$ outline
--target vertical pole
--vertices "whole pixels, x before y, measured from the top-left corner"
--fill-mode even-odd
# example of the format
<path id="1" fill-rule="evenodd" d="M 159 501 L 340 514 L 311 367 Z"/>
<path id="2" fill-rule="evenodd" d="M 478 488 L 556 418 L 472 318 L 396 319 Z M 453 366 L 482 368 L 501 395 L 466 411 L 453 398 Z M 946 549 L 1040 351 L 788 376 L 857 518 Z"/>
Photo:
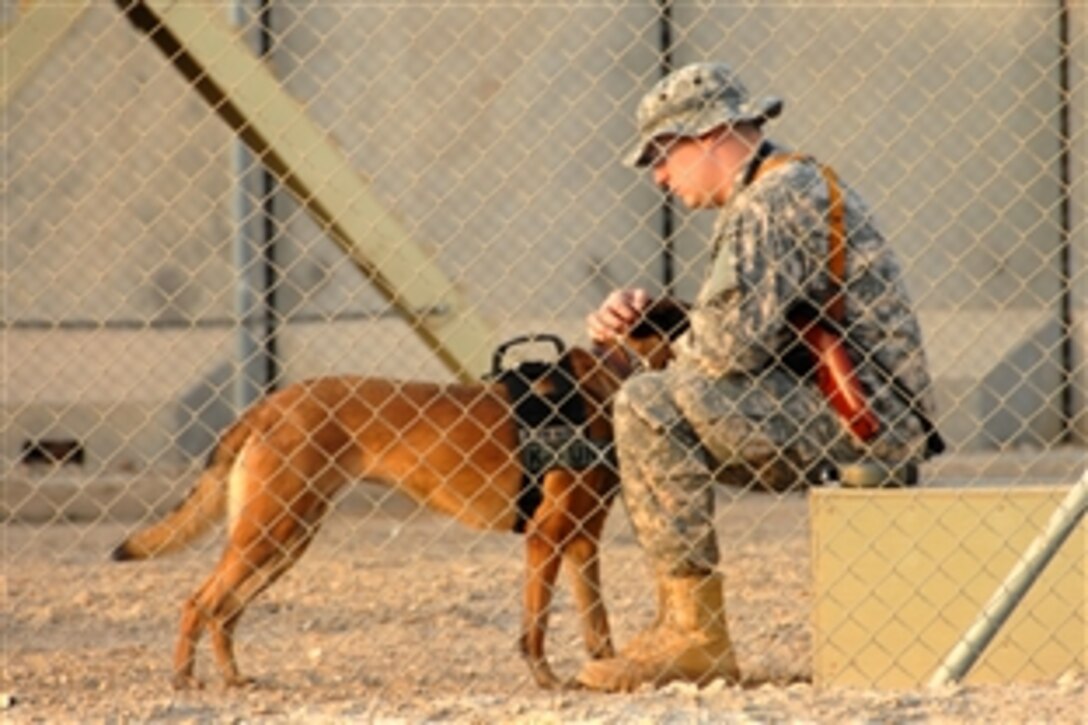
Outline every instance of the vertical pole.
<path id="1" fill-rule="evenodd" d="M 235 232 L 233 247 L 233 261 L 236 269 L 235 314 L 240 322 L 236 344 L 237 372 L 234 388 L 234 401 L 237 411 L 246 408 L 260 396 L 276 389 L 279 380 L 277 291 L 279 279 L 276 251 L 278 228 L 275 212 L 276 179 L 267 168 L 258 163 L 243 141 L 234 140 L 232 162 L 235 178 L 234 202 Z M 270 0 L 260 0 L 256 52 L 264 59 L 273 49 Z M 232 25 L 244 32 L 250 22 L 245 0 L 232 0 L 230 11 Z M 259 212 L 259 225 L 255 231 L 254 214 Z M 253 195 L 258 195 L 259 207 L 252 202 Z"/>
<path id="2" fill-rule="evenodd" d="M 281 375 L 278 343 L 279 313 L 277 302 L 280 275 L 277 256 L 277 246 L 279 231 L 275 202 L 278 186 L 277 178 L 262 164 L 260 172 L 262 201 L 262 278 L 264 323 L 262 331 L 264 370 L 263 386 L 265 394 L 278 388 Z M 272 0 L 260 0 L 258 53 L 260 58 L 268 60 L 274 48 L 274 40 L 272 25 Z"/>
<path id="3" fill-rule="evenodd" d="M 667 193 L 661 207 L 661 235 L 663 244 L 662 263 L 662 284 L 665 296 L 673 296 L 675 292 L 675 214 L 672 196 Z M 659 10 L 659 47 L 660 51 L 659 74 L 662 78 L 673 70 L 672 44 L 672 12 L 673 0 L 658 0 Z"/>
<path id="4" fill-rule="evenodd" d="M 1059 308 L 1060 342 L 1060 401 L 1062 424 L 1061 443 L 1072 443 L 1074 436 L 1075 405 L 1073 388 L 1074 372 L 1072 264 L 1073 266 L 1071 236 L 1072 225 L 1071 126 L 1070 31 L 1070 13 L 1068 0 L 1058 0 L 1058 83 L 1059 87 L 1058 110 L 1059 153 L 1058 160 L 1059 194 L 1059 282 L 1061 286 Z"/>
<path id="5" fill-rule="evenodd" d="M 264 366 L 259 357 L 258 339 L 252 320 L 255 303 L 255 298 L 251 275 L 254 256 L 251 219 L 253 209 L 250 180 L 253 157 L 246 144 L 236 138 L 232 150 L 232 167 L 234 175 L 233 210 L 235 232 L 232 247 L 232 255 L 236 276 L 234 300 L 235 317 L 238 321 L 236 343 L 237 364 L 234 385 L 234 404 L 237 411 L 243 410 L 259 397 L 265 379 Z M 232 0 L 230 7 L 230 19 L 233 26 L 243 33 L 248 23 L 246 0 Z"/>

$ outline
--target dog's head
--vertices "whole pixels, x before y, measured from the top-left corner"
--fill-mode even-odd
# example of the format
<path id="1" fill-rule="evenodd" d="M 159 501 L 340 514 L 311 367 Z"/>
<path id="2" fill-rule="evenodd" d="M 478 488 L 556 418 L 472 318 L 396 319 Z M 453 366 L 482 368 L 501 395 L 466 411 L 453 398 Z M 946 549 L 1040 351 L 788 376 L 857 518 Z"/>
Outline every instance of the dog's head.
<path id="1" fill-rule="evenodd" d="M 672 343 L 690 327 L 687 309 L 671 299 L 663 299 L 654 302 L 644 311 L 641 317 L 628 332 L 623 342 L 637 356 L 644 367 L 656 370 L 663 369 L 673 357 Z"/>
<path id="2" fill-rule="evenodd" d="M 593 352 L 620 382 L 641 369 L 661 370 L 673 359 L 672 343 L 690 327 L 686 308 L 673 300 L 663 299 L 651 304 L 621 340 L 596 345 Z"/>
<path id="3" fill-rule="evenodd" d="M 688 328 L 687 312 L 683 307 L 673 301 L 657 301 L 650 306 L 622 340 L 596 346 L 591 350 L 575 347 L 564 352 L 562 361 L 554 365 L 536 364 L 518 367 L 517 371 L 534 397 L 551 401 L 564 400 L 569 384 L 577 389 L 585 405 L 586 422 L 598 431 L 594 435 L 608 435 L 601 426 L 607 426 L 613 398 L 625 380 L 640 369 L 663 369 L 673 357 L 671 343 Z"/>
<path id="4" fill-rule="evenodd" d="M 609 412 L 612 399 L 624 381 L 640 369 L 663 369 L 673 357 L 671 343 L 689 327 L 686 309 L 672 300 L 661 300 L 650 305 L 623 340 L 595 346 L 592 351 L 581 348 L 573 348 L 567 352 L 572 372 L 582 393 L 603 412 Z"/>

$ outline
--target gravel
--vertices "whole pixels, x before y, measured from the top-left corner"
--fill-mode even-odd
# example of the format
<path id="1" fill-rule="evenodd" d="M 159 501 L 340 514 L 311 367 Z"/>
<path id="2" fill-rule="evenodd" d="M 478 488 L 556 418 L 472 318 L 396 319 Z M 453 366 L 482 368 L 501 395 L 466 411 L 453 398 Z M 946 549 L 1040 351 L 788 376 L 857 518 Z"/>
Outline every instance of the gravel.
<path id="1" fill-rule="evenodd" d="M 717 682 L 701 690 L 685 684 L 621 695 L 537 690 L 515 648 L 520 619 L 521 539 L 511 534 L 482 534 L 409 506 L 346 506 L 339 507 L 302 561 L 250 607 L 240 626 L 236 648 L 241 670 L 258 680 L 252 687 L 224 690 L 219 683 L 205 641 L 198 652 L 198 674 L 209 682 L 204 690 L 176 692 L 169 686 L 171 653 L 180 604 L 212 568 L 220 542 L 218 536 L 170 559 L 121 565 L 108 561 L 108 553 L 133 524 L 101 523 L 4 524 L 3 676 L 0 682 L 0 720 L 10 723 L 103 720 L 313 722 L 333 721 L 534 722 L 952 722 L 1086 722 L 1085 673 L 1070 673 L 1056 682 L 895 691 L 816 687 L 808 682 L 743 689 Z M 724 496 L 718 512 L 730 626 L 743 667 L 757 667 L 782 680 L 811 680 L 810 574 L 806 509 L 803 496 Z M 619 505 L 608 523 L 603 560 L 606 594 L 615 638 L 620 646 L 653 616 L 653 594 L 648 570 Z M 571 601 L 562 581 L 549 634 L 549 656 L 559 676 L 574 676 L 584 658 Z"/>

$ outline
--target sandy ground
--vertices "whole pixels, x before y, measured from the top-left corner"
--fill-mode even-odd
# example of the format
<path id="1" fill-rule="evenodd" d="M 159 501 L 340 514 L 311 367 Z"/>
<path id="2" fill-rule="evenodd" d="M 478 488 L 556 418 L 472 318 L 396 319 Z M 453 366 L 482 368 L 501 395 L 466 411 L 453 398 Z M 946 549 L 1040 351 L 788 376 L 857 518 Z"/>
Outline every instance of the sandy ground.
<path id="1" fill-rule="evenodd" d="M 169 686 L 169 667 L 179 605 L 213 565 L 220 540 L 215 536 L 195 549 L 164 560 L 121 565 L 107 561 L 108 553 L 133 524 L 103 523 L 3 524 L 3 677 L 0 686 L 0 719 L 8 722 L 114 720 L 237 721 L 670 722 L 763 722 L 800 721 L 1086 722 L 1085 677 L 1071 675 L 1056 683 L 897 692 L 815 687 L 808 683 L 743 689 L 716 683 L 701 691 L 682 684 L 623 696 L 536 689 L 515 649 L 520 614 L 521 540 L 512 534 L 479 534 L 425 512 L 351 506 L 349 501 L 334 514 L 303 561 L 250 608 L 239 629 L 238 656 L 242 671 L 257 678 L 255 686 L 228 691 L 219 686 L 205 642 L 199 652 L 198 671 L 210 684 L 202 691 L 176 693 Z M 779 676 L 811 676 L 809 547 L 805 497 L 755 494 L 721 501 L 719 513 L 730 624 L 743 666 L 760 666 Z M 653 617 L 650 578 L 621 506 L 610 517 L 603 560 L 606 594 L 616 640 L 621 644 Z M 564 587 L 557 600 L 548 644 L 552 665 L 561 676 L 574 676 L 584 658 L 571 601 Z"/>

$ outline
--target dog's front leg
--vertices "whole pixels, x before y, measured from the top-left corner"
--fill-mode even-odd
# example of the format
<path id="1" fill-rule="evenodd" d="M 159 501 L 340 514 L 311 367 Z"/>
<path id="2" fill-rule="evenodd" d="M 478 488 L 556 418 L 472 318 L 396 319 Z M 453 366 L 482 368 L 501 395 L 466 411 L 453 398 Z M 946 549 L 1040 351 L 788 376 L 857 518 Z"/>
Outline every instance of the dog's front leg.
<path id="1" fill-rule="evenodd" d="M 566 546 L 563 553 L 574 598 L 580 615 L 583 638 L 589 655 L 594 659 L 612 658 L 615 654 L 611 638 L 606 608 L 601 593 L 601 585 L 599 555 L 599 532 L 578 536 Z"/>
<path id="2" fill-rule="evenodd" d="M 553 539 L 532 523 L 526 535 L 526 551 L 527 559 L 522 633 L 520 643 L 522 653 L 537 684 L 544 689 L 557 688 L 561 683 L 548 664 L 544 650 L 549 611 L 554 587 L 561 561 L 559 550 Z"/>

